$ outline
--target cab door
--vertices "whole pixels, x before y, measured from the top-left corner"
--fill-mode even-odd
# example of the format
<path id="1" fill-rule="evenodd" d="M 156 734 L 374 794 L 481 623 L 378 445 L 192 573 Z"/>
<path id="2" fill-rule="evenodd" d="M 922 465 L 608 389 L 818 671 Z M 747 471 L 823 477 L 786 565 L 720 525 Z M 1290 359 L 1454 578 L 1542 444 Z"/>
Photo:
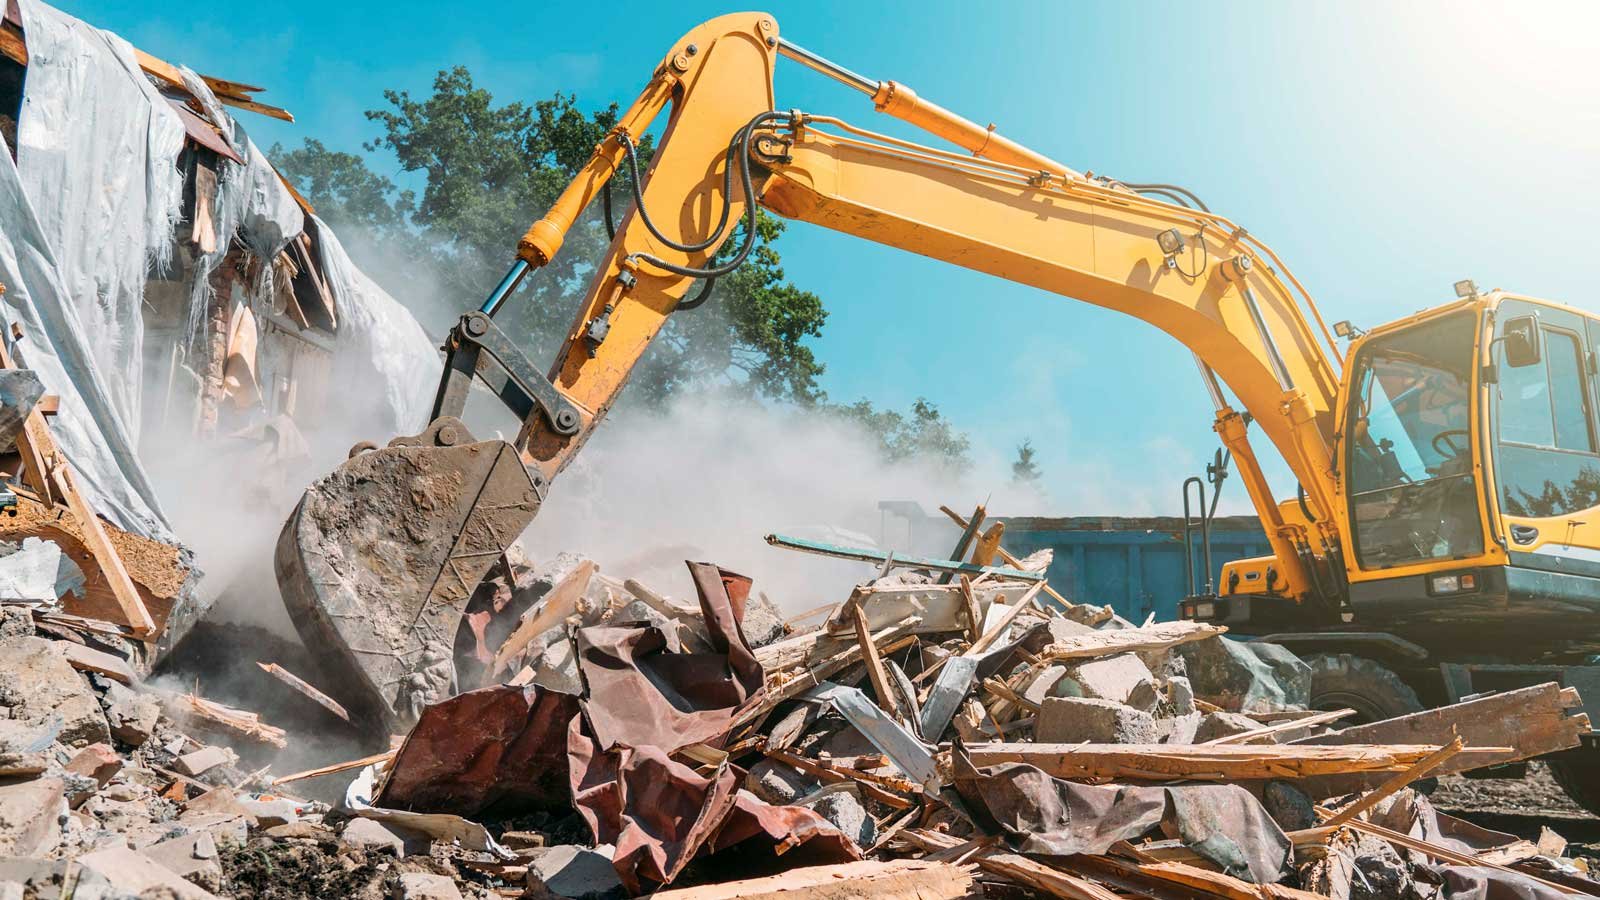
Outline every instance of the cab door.
<path id="1" fill-rule="evenodd" d="M 1513 566 L 1600 576 L 1600 438 L 1595 427 L 1596 391 L 1591 349 L 1600 344 L 1600 331 L 1593 322 L 1572 311 L 1510 298 L 1498 304 L 1494 337 L 1503 339 L 1509 322 L 1524 316 L 1535 316 L 1540 352 L 1536 363 L 1511 366 L 1498 340 L 1492 351 L 1496 381 L 1490 387 L 1490 438 L 1494 445 L 1496 499 L 1509 533 L 1505 535 Z"/>

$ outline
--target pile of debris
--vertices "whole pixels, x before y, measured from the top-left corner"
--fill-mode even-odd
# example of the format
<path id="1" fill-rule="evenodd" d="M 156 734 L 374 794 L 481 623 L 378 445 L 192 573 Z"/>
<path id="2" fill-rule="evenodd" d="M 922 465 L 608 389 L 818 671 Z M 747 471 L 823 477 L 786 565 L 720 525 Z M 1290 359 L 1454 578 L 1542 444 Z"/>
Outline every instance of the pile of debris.
<path id="1" fill-rule="evenodd" d="M 539 570 L 506 558 L 465 615 L 456 658 L 437 667 L 452 687 L 487 684 L 420 709 L 415 727 L 381 753 L 274 778 L 257 766 L 263 751 L 295 740 L 251 713 L 139 682 L 96 623 L 40 608 L 7 605 L 0 623 L 0 897 L 117 896 L 159 890 L 176 896 L 295 897 L 339 892 L 357 897 L 626 897 L 656 890 L 664 898 L 903 896 L 1478 898 L 1600 895 L 1600 887 L 1553 833 L 1535 843 L 1479 828 L 1436 810 L 1415 786 L 1424 778 L 1517 761 L 1576 746 L 1588 727 L 1574 691 L 1550 684 L 1334 731 L 1351 710 L 1307 711 L 1310 669 L 1282 647 L 1227 639 L 1222 628 L 1193 622 L 1131 624 L 1103 608 L 1065 602 L 1043 581 L 1049 553 L 1019 560 L 993 547 L 1007 565 L 884 557 L 882 572 L 841 601 L 786 622 L 749 579 L 705 563 L 688 563 L 699 601 L 691 607 L 569 556 Z M 279 667 L 271 674 L 323 708 L 338 702 Z M 301 799 L 335 778 L 354 779 L 331 803 Z M 774 545 L 833 554 L 854 552 L 773 536 Z"/>

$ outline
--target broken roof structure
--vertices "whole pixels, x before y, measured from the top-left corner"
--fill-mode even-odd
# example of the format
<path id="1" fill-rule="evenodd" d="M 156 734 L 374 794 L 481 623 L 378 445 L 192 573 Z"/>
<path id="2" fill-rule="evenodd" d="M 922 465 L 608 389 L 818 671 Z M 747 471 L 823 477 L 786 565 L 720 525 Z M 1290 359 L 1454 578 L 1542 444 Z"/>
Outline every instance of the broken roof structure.
<path id="1" fill-rule="evenodd" d="M 290 120 L 289 113 L 254 100 L 260 88 L 200 75 L 142 52 L 122 39 L 33 0 L 10 0 L 0 27 L 0 193 L 0 262 L 8 368 L 31 370 L 51 401 L 48 436 L 29 430 L 41 472 L 57 461 L 71 468 L 76 496 L 111 528 L 111 544 L 145 538 L 171 549 L 147 571 L 130 571 L 137 589 L 164 619 L 183 575 L 159 587 L 151 583 L 180 560 L 179 542 L 142 456 L 156 434 L 211 438 L 270 423 L 272 439 L 317 416 L 336 385 L 382 384 L 372 398 L 388 427 L 401 431 L 421 424 L 437 351 L 411 315 L 353 265 L 332 232 L 284 181 L 225 106 Z M 39 531 L 26 515 L 0 528 L 6 538 Z M 65 503 L 41 473 L 35 486 L 47 507 Z"/>

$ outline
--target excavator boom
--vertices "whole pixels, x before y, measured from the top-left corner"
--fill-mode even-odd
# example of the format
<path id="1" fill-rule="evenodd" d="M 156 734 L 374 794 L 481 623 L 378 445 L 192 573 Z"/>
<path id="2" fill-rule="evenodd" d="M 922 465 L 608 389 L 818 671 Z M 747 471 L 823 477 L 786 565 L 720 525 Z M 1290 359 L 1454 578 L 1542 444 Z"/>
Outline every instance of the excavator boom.
<path id="1" fill-rule="evenodd" d="M 310 489 L 280 537 L 277 573 L 291 611 L 308 640 L 338 647 L 359 706 L 390 730 L 406 725 L 417 709 L 456 688 L 451 652 L 460 616 L 475 586 L 533 516 L 547 489 L 610 409 L 645 350 L 694 284 L 726 275 L 750 253 L 756 207 L 1132 315 L 1165 331 L 1193 352 L 1215 406 L 1217 429 L 1236 459 L 1281 563 L 1282 586 L 1291 593 L 1308 590 L 1317 556 L 1329 546 L 1336 490 L 1330 454 L 1339 381 L 1336 348 L 1309 298 L 1270 250 L 1242 228 L 1193 204 L 1154 200 L 1139 188 L 1182 199 L 1173 189 L 1089 177 L 923 99 L 905 85 L 862 77 L 784 40 L 772 16 L 745 12 L 705 22 L 674 44 L 633 104 L 548 211 L 520 240 L 514 266 L 486 302 L 452 330 L 433 422 L 425 432 L 358 455 Z M 632 182 L 640 193 L 601 260 L 548 377 L 539 375 L 492 319 L 523 278 L 553 260 L 573 224 L 619 170 L 635 163 L 635 145 L 664 111 L 669 118 L 646 172 Z M 772 72 L 781 55 L 870 95 L 874 106 L 964 150 L 959 154 L 876 134 L 831 117 L 777 111 Z M 1299 478 L 1318 525 L 1283 520 L 1245 434 L 1248 413 Z M 473 378 L 482 378 L 524 422 L 515 442 L 474 441 L 458 417 Z M 1244 408 L 1234 411 L 1221 390 L 1225 383 Z"/>

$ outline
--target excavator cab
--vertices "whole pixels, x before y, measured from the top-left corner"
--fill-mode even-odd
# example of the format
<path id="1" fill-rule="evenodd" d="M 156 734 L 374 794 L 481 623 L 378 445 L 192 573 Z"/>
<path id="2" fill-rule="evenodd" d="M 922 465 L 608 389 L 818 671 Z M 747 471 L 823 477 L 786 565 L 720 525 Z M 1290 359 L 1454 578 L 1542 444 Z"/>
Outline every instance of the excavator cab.
<path id="1" fill-rule="evenodd" d="M 1462 300 L 1412 316 L 1358 337 L 1348 350 L 1334 458 L 1340 470 L 1339 546 L 1328 558 L 1341 572 L 1337 620 L 1310 621 L 1316 607 L 1274 591 L 1274 557 L 1225 563 L 1217 598 L 1192 598 L 1182 606 L 1186 616 L 1235 624 L 1245 630 L 1280 630 L 1296 623 L 1317 627 L 1383 631 L 1426 646 L 1476 646 L 1488 653 L 1507 640 L 1540 642 L 1551 654 L 1576 658 L 1595 651 L 1600 619 L 1600 393 L 1594 360 L 1600 348 L 1600 317 L 1570 307 L 1496 291 L 1481 295 L 1474 290 Z M 1286 520 L 1299 527 L 1312 527 L 1302 502 L 1281 504 Z"/>

